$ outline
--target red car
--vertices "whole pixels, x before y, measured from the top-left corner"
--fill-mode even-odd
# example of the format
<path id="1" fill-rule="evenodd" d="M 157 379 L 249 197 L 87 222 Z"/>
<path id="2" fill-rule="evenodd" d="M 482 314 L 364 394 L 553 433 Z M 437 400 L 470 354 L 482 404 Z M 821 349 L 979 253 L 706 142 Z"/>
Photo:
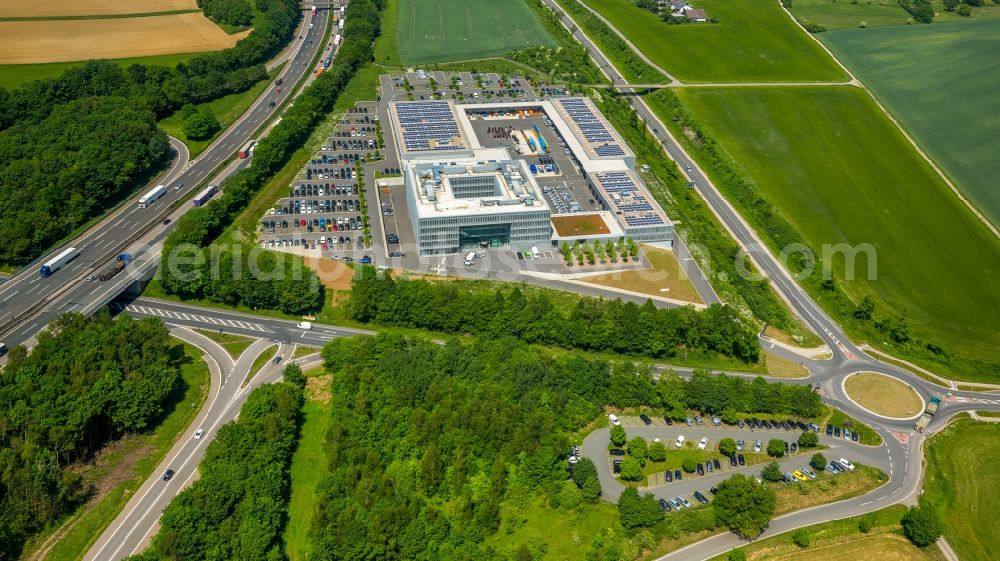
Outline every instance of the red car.
<path id="1" fill-rule="evenodd" d="M 275 92 L 276 94 L 280 94 L 281 92 L 281 88 L 279 87 L 280 88 L 276 88 Z"/>

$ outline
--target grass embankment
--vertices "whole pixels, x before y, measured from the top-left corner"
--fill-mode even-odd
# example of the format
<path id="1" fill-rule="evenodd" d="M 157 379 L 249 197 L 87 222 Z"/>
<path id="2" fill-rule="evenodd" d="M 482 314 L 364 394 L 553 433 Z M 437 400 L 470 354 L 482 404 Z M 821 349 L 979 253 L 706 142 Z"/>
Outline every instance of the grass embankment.
<path id="1" fill-rule="evenodd" d="M 300 438 L 290 467 L 291 489 L 291 496 L 288 510 L 289 516 L 284 535 L 285 551 L 291 561 L 305 561 L 310 559 L 313 542 L 308 535 L 312 523 L 314 510 L 318 500 L 317 485 L 320 480 L 327 472 L 325 468 L 327 457 L 324 448 L 326 432 L 329 420 L 328 397 L 324 398 L 322 388 L 329 385 L 329 376 L 320 376 L 308 379 L 306 402 L 303 408 L 304 419 L 300 431 Z"/>
<path id="2" fill-rule="evenodd" d="M 180 111 L 159 121 L 159 126 L 168 134 L 179 139 L 186 144 L 189 150 L 191 159 L 195 159 L 219 136 L 249 108 L 253 103 L 270 85 L 272 79 L 282 70 L 283 65 L 276 68 L 269 73 L 269 79 L 262 80 L 246 91 L 239 93 L 232 94 L 195 106 L 199 108 L 206 106 L 221 124 L 220 130 L 209 138 L 202 140 L 190 140 L 184 132 L 183 121 Z"/>
<path id="3" fill-rule="evenodd" d="M 210 388 L 209 370 L 199 349 L 185 343 L 177 345 L 178 353 L 183 353 L 180 382 L 166 408 L 166 414 L 156 428 L 149 434 L 128 436 L 100 452 L 93 465 L 80 470 L 85 485 L 94 485 L 97 490 L 94 498 L 79 508 L 65 523 L 28 546 L 22 559 L 57 561 L 78 561 L 119 513 L 180 437 L 197 414 Z"/>
<path id="4" fill-rule="evenodd" d="M 26 82 L 57 77 L 69 68 L 83 65 L 85 61 L 33 64 L 22 64 L 0 65 L 0 86 L 10 89 L 15 88 Z M 111 60 L 123 68 L 133 64 L 155 65 L 173 67 L 180 62 L 184 62 L 206 53 L 189 53 L 129 58 Z"/>
<path id="5" fill-rule="evenodd" d="M 766 372 L 770 376 L 785 378 L 803 378 L 808 376 L 809 372 L 807 368 L 800 363 L 775 354 L 764 351 L 762 354 L 765 365 Z"/>
<path id="6" fill-rule="evenodd" d="M 992 280 L 1000 276 L 1000 241 L 964 206 L 864 91 L 855 88 L 818 86 L 789 88 L 680 88 L 676 94 L 695 117 L 702 131 L 717 142 L 705 141 L 692 129 L 669 125 L 706 168 L 709 176 L 777 251 L 791 240 L 803 240 L 819 259 L 825 250 L 832 255 L 830 271 L 850 300 L 821 286 L 820 265 L 804 284 L 814 297 L 860 338 L 871 338 L 884 351 L 918 354 L 917 359 L 952 369 L 951 375 L 978 382 L 996 377 L 988 367 L 959 367 L 964 355 L 986 360 L 1000 356 L 1000 316 L 981 311 L 1000 307 L 1000 285 Z M 863 322 L 852 319 L 853 304 L 867 295 L 875 301 L 875 317 L 897 322 L 905 310 L 906 337 L 936 343 L 955 354 L 896 344 L 874 327 L 874 321 Z M 672 92 L 659 92 L 647 97 L 667 123 L 673 123 Z M 762 197 L 773 204 L 778 217 L 761 215 L 747 200 Z M 852 251 L 859 252 L 847 266 Z"/>
<path id="7" fill-rule="evenodd" d="M 254 341 L 254 339 L 240 335 L 232 334 L 220 331 L 215 331 L 204 329 L 192 328 L 192 330 L 213 340 L 225 349 L 235 361 Z"/>
<path id="8" fill-rule="evenodd" d="M 663 74 L 648 64 L 633 52 L 623 40 L 606 24 L 576 0 L 555 0 L 557 4 L 571 16 L 573 20 L 598 47 L 605 56 L 621 73 L 626 80 L 632 83 L 663 83 L 669 81 Z"/>
<path id="9" fill-rule="evenodd" d="M 849 376 L 844 383 L 845 390 L 850 398 L 866 409 L 877 414 L 889 417 L 902 418 L 910 418 L 920 413 L 924 407 L 924 402 L 912 387 L 891 377 L 880 374 L 868 372 L 863 372 Z"/>
<path id="10" fill-rule="evenodd" d="M 667 250 L 643 244 L 642 250 L 650 264 L 650 268 L 599 274 L 580 279 L 588 283 L 623 289 L 644 294 L 689 302 L 703 303 L 692 283 L 682 269 L 674 253 Z"/>
<path id="11" fill-rule="evenodd" d="M 897 505 L 865 515 L 805 527 L 813 540 L 809 548 L 804 549 L 794 543 L 791 531 L 769 538 L 756 541 L 741 547 L 750 561 L 766 560 L 789 561 L 814 561 L 818 559 L 849 559 L 891 561 L 937 561 L 942 558 L 936 548 L 918 549 L 902 537 L 900 522 L 906 511 L 906 507 Z M 865 516 L 870 517 L 874 524 L 868 533 L 862 533 L 859 529 L 859 523 Z M 714 557 L 709 561 L 727 561 L 728 553 Z"/>
<path id="12" fill-rule="evenodd" d="M 297 345 L 294 350 L 292 358 L 294 360 L 308 355 L 317 353 L 321 351 L 321 349 L 313 347 L 302 345 Z"/>
<path id="13" fill-rule="evenodd" d="M 776 516 L 811 507 L 856 497 L 864 494 L 886 483 L 889 478 L 880 470 L 867 466 L 856 464 L 856 470 L 834 476 L 825 471 L 817 473 L 817 479 L 797 482 L 786 485 L 782 483 L 773 484 L 777 495 Z M 814 452 L 808 449 L 805 453 L 811 456 Z"/>
<path id="14" fill-rule="evenodd" d="M 241 385 L 241 387 L 248 385 L 265 364 L 273 358 L 278 347 L 277 345 L 272 345 L 261 352 L 255 359 L 250 369 Z"/>
<path id="15" fill-rule="evenodd" d="M 996 411 L 978 411 L 977 414 L 978 415 L 982 417 L 999 418 L 1000 418 L 1000 412 Z"/>
<path id="16" fill-rule="evenodd" d="M 650 12 L 638 7 L 630 0 L 570 0 L 584 2 L 608 20 L 653 62 L 678 79 L 687 82 L 703 82 L 846 81 L 848 77 L 832 58 L 784 13 L 777 2 L 762 2 L 750 0 L 699 0 L 695 5 L 720 22 L 714 23 L 671 25 Z"/>
<path id="17" fill-rule="evenodd" d="M 1000 520 L 994 514 L 1000 506 L 1000 424 L 977 422 L 965 418 L 956 420 L 941 432 L 931 437 L 926 446 L 926 473 L 924 481 L 922 500 L 938 510 L 944 525 L 944 535 L 962 561 L 984 561 L 996 559 L 996 553 L 1000 548 Z"/>
<path id="18" fill-rule="evenodd" d="M 406 64 L 452 61 L 491 57 L 524 47 L 538 45 L 556 45 L 523 1 L 515 1 L 498 3 L 487 0 L 398 0 L 397 46 L 400 59 Z"/>
<path id="19" fill-rule="evenodd" d="M 883 442 L 882 437 L 869 426 L 854 419 L 845 413 L 839 410 L 830 408 L 829 416 L 825 417 L 821 422 L 817 423 L 821 426 L 821 431 L 825 431 L 825 425 L 830 424 L 844 428 L 848 428 L 853 432 L 858 432 L 859 436 L 859 443 L 871 446 L 880 446 Z"/>
<path id="20" fill-rule="evenodd" d="M 920 25 L 875 29 L 843 30 L 818 36 L 875 94 L 941 168 L 955 181 L 956 185 L 993 224 L 1000 229 L 1000 190 L 995 188 L 1000 174 L 1000 161 L 995 157 L 1000 145 L 995 131 L 1000 130 L 1000 96 L 995 95 L 1000 88 L 1000 71 L 989 71 L 982 63 L 996 48 L 996 37 L 1000 37 L 1000 19 L 938 25 Z M 1000 13 L 1000 5 L 991 7 Z"/>

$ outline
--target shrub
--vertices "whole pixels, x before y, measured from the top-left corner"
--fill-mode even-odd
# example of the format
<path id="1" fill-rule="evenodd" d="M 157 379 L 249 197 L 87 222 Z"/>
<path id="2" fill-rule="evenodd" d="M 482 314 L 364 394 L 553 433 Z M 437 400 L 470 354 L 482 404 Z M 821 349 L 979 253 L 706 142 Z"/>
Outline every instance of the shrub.
<path id="1" fill-rule="evenodd" d="M 821 471 L 826 469 L 827 464 L 827 460 L 822 453 L 817 453 L 812 456 L 810 461 L 810 465 L 817 470 Z"/>
<path id="2" fill-rule="evenodd" d="M 685 458 L 682 464 L 682 468 L 683 468 L 685 472 L 691 473 L 695 471 L 697 462 L 691 458 Z"/>
<path id="3" fill-rule="evenodd" d="M 942 527 L 936 511 L 928 506 L 911 507 L 901 520 L 904 535 L 916 546 L 925 547 L 936 542 L 942 533 Z"/>
<path id="4" fill-rule="evenodd" d="M 801 548 L 808 548 L 812 541 L 811 533 L 805 528 L 799 528 L 793 532 L 792 536 L 793 542 Z"/>
<path id="5" fill-rule="evenodd" d="M 767 446 L 767 455 L 778 458 L 783 457 L 785 452 L 785 441 L 778 439 L 769 439 Z"/>

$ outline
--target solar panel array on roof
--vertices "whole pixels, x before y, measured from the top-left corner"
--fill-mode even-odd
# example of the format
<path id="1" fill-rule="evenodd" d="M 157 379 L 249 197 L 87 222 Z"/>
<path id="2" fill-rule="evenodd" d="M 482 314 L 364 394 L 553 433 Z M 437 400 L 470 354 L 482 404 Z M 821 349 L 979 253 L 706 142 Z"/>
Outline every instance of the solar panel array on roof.
<path id="1" fill-rule="evenodd" d="M 459 128 L 454 115 L 447 101 L 420 101 L 418 102 L 397 104 L 396 109 L 406 151 L 451 150 L 461 147 Z"/>
<path id="2" fill-rule="evenodd" d="M 655 212 L 655 208 L 640 192 L 638 186 L 626 172 L 606 172 L 597 174 L 597 178 L 608 194 L 617 194 L 617 200 L 613 195 L 611 202 L 623 213 L 627 226 L 641 226 L 665 224 L 659 213 Z"/>
<path id="3" fill-rule="evenodd" d="M 621 146 L 617 144 L 610 132 L 599 117 L 594 114 L 583 100 L 578 98 L 567 98 L 558 100 L 568 115 L 580 129 L 584 137 L 594 148 L 595 153 L 599 156 L 605 157 L 624 156 L 625 153 Z"/>

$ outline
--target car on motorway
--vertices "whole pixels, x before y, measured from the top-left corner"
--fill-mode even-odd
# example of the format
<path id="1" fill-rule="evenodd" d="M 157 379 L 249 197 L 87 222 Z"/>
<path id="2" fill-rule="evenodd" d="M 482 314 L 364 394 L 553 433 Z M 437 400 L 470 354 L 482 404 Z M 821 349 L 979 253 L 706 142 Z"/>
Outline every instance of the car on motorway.
<path id="1" fill-rule="evenodd" d="M 93 274 L 88 276 L 87 276 L 85 280 L 88 282 L 90 282 L 95 280 L 99 277 L 97 275 Z"/>
<path id="2" fill-rule="evenodd" d="M 205 432 L 205 430 L 200 428 L 194 433 L 194 439 L 201 439 Z"/>
<path id="3" fill-rule="evenodd" d="M 805 481 L 808 479 L 803 472 L 799 470 L 796 470 L 792 472 L 792 474 L 795 478 L 796 479 L 801 481 Z"/>
<path id="4" fill-rule="evenodd" d="M 762 447 L 762 440 L 758 439 L 757 439 L 754 446 L 754 451 L 758 453 L 761 451 Z"/>
<path id="5" fill-rule="evenodd" d="M 846 468 L 853 471 L 855 467 L 852 463 L 847 460 L 843 458 L 841 458 L 837 461 Z"/>
<path id="6" fill-rule="evenodd" d="M 162 477 L 163 481 L 167 481 L 171 480 L 175 473 L 174 470 L 168 468 L 164 473 Z"/>
<path id="7" fill-rule="evenodd" d="M 640 418 L 643 422 L 644 424 L 648 426 L 652 424 L 652 422 L 650 418 L 645 414 L 640 414 Z"/>
<path id="8" fill-rule="evenodd" d="M 698 449 L 700 450 L 704 450 L 707 446 L 708 442 L 708 437 L 704 437 L 699 441 L 698 445 Z"/>
<path id="9" fill-rule="evenodd" d="M 697 500 L 703 504 L 708 504 L 708 499 L 699 491 L 694 492 L 694 496 Z"/>
<path id="10" fill-rule="evenodd" d="M 608 418 L 611 423 L 616 426 L 620 426 L 621 423 L 618 417 L 614 414 L 610 414 L 609 413 Z"/>

